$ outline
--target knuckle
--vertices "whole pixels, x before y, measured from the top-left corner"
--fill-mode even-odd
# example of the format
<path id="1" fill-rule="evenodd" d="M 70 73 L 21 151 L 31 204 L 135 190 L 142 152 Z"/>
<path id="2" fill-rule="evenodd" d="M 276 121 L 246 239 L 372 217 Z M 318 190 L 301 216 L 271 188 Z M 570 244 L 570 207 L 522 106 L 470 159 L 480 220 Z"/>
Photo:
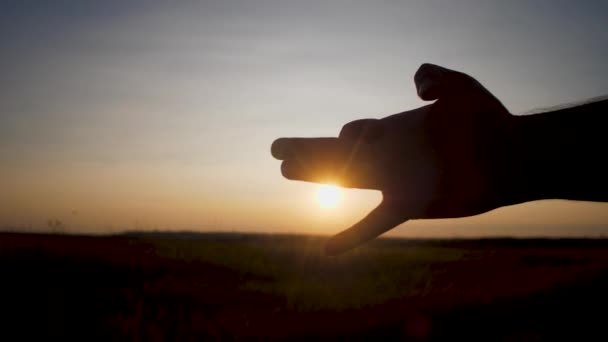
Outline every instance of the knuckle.
<path id="1" fill-rule="evenodd" d="M 357 139 L 362 137 L 364 138 L 369 131 L 374 129 L 374 127 L 378 126 L 378 121 L 380 120 L 374 119 L 362 119 L 353 121 L 343 126 L 339 136 L 340 138 L 351 139 Z"/>

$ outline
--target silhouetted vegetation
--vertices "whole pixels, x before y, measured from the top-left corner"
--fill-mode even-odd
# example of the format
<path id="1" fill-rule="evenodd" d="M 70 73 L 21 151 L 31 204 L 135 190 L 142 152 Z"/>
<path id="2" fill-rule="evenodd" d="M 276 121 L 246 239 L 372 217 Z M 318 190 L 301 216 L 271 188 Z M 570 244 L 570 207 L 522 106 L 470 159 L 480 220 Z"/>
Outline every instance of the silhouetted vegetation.
<path id="1" fill-rule="evenodd" d="M 287 235 L 206 234 L 184 233 L 130 233 L 123 236 L 101 237 L 13 234 L 0 234 L 0 243 L 2 340 L 54 339 L 108 340 L 295 339 L 387 339 L 437 340 L 465 338 L 469 340 L 604 340 L 608 334 L 604 329 L 605 313 L 608 302 L 608 240 L 546 240 L 542 239 L 428 240 L 380 239 L 343 256 L 327 258 L 322 253 L 323 237 Z"/>

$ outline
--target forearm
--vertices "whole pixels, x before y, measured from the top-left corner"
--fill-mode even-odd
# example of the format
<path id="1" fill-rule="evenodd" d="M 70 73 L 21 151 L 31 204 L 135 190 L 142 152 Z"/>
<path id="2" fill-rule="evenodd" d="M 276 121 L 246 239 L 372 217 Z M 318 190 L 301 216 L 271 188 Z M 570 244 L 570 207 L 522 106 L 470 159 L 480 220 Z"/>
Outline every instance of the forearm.
<path id="1" fill-rule="evenodd" d="M 510 133 L 510 156 L 512 168 L 510 168 L 511 177 L 508 185 L 522 196 L 519 200 L 524 201 L 543 199 L 563 199 L 593 201 L 608 201 L 608 99 L 569 108 L 540 114 L 515 117 L 513 128 Z"/>

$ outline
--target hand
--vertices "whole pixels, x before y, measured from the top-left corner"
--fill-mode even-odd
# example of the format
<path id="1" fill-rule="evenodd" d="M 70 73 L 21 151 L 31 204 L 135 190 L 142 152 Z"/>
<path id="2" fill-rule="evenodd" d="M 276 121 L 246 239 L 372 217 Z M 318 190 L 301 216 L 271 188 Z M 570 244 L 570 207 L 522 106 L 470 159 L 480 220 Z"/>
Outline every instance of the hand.
<path id="1" fill-rule="evenodd" d="M 479 214 L 516 201 L 504 196 L 504 184 L 508 184 L 502 167 L 507 149 L 508 134 L 514 118 L 501 103 L 477 81 L 468 75 L 431 64 L 423 64 L 416 73 L 414 79 L 419 97 L 426 101 L 437 100 L 432 104 L 380 119 L 367 119 L 354 121 L 345 125 L 337 138 L 282 138 L 275 141 L 270 149 L 274 157 L 283 161 L 281 168 L 282 174 L 288 179 L 322 183 L 333 182 L 345 187 L 381 190 L 383 195 L 381 204 L 359 222 L 333 237 L 326 246 L 326 252 L 331 255 L 341 253 L 377 236 L 410 219 L 431 218 L 453 218 Z"/>

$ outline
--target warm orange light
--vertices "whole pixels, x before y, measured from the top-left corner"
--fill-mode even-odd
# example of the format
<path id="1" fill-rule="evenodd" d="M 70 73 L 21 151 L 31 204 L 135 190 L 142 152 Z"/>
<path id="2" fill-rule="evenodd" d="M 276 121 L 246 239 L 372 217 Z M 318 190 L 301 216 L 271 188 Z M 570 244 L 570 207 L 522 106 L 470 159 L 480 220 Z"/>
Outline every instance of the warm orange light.
<path id="1" fill-rule="evenodd" d="M 323 208 L 333 208 L 338 204 L 342 197 L 342 192 L 340 188 L 335 185 L 331 184 L 323 184 L 319 186 L 316 194 L 316 198 L 319 205 Z"/>

